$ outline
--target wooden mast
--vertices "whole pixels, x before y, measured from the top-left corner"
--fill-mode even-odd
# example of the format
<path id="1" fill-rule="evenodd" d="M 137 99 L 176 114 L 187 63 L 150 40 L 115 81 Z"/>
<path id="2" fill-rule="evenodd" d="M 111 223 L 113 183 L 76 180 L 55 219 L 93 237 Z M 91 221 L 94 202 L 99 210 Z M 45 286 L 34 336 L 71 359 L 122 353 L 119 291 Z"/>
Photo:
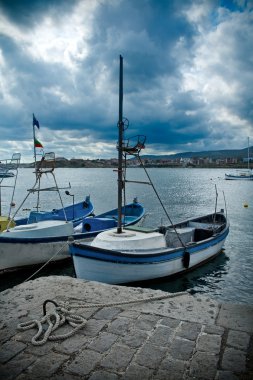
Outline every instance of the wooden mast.
<path id="1" fill-rule="evenodd" d="M 123 176 L 123 163 L 122 165 L 123 159 L 122 145 L 123 143 L 123 126 L 124 128 L 123 119 L 123 58 L 120 54 L 120 60 L 119 83 L 119 115 L 118 128 L 119 132 L 118 141 L 118 216 L 117 233 L 122 233 L 122 196 Z"/>

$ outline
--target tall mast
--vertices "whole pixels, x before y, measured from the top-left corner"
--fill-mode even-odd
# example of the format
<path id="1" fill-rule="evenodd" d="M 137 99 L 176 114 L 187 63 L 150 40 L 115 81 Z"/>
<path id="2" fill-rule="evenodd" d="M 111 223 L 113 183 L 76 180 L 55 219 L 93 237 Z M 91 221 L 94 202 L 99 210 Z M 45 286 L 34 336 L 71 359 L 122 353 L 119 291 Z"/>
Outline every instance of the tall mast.
<path id="1" fill-rule="evenodd" d="M 248 139 L 248 171 L 250 169 L 249 160 L 249 136 Z"/>
<path id="2" fill-rule="evenodd" d="M 123 172 L 122 174 L 123 166 L 122 164 L 123 160 L 122 148 L 123 140 L 123 58 L 120 54 L 120 62 L 119 83 L 119 116 L 118 127 L 119 131 L 118 142 L 118 216 L 117 233 L 122 233 L 122 198 Z"/>
<path id="3" fill-rule="evenodd" d="M 35 139 L 35 135 L 34 120 L 34 113 L 33 116 L 33 139 L 34 155 L 34 167 L 36 173 L 36 154 Z"/>

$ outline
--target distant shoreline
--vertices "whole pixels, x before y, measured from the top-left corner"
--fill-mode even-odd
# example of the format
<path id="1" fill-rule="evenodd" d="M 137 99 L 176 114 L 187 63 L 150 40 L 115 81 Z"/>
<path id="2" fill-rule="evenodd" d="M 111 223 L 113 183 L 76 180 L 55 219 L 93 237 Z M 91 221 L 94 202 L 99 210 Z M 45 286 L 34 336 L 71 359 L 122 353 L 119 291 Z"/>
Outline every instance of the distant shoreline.
<path id="1" fill-rule="evenodd" d="M 247 169 L 247 164 L 239 164 L 221 165 L 211 164 L 191 165 L 173 164 L 165 163 L 161 164 L 153 162 L 155 163 L 145 163 L 145 167 L 150 168 L 192 168 L 215 169 L 227 169 L 234 170 Z M 64 162 L 64 163 L 56 161 L 55 167 L 58 168 L 108 168 L 117 169 L 117 163 L 113 162 L 114 163 L 108 162 L 92 162 L 86 163 L 88 162 L 77 164 L 78 163 Z M 20 168 L 34 168 L 34 163 L 24 163 L 20 164 Z M 128 164 L 127 167 L 130 168 L 140 168 L 140 166 Z"/>

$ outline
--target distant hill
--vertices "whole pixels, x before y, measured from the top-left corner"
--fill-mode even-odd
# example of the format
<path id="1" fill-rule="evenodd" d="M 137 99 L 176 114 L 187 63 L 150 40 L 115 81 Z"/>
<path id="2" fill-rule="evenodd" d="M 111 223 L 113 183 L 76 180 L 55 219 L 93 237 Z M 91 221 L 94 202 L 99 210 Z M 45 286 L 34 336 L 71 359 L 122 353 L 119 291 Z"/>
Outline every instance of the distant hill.
<path id="1" fill-rule="evenodd" d="M 142 158 L 145 158 L 155 160 L 177 159 L 178 158 L 191 158 L 195 157 L 202 158 L 209 157 L 214 159 L 235 158 L 242 159 L 248 157 L 248 148 L 244 148 L 244 149 L 237 150 L 233 149 L 227 150 L 207 151 L 193 152 L 185 152 L 168 155 L 142 155 Z M 253 152 L 253 146 L 250 147 L 250 152 Z M 253 153 L 249 154 L 252 158 Z"/>

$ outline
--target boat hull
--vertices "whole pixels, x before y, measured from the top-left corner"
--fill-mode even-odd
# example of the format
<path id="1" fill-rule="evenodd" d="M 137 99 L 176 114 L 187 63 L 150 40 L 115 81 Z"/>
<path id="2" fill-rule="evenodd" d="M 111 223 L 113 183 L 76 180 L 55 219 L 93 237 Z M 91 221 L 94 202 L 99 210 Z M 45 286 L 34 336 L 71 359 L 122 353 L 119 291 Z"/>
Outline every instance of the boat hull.
<path id="1" fill-rule="evenodd" d="M 19 269 L 38 264 L 43 264 L 49 261 L 53 263 L 70 258 L 68 242 L 69 237 L 74 237 L 77 241 L 89 238 L 93 238 L 98 234 L 106 230 L 111 228 L 110 218 L 103 218 L 103 216 L 115 215 L 115 210 L 111 210 L 106 213 L 102 214 L 98 217 L 84 219 L 83 224 L 83 232 L 74 232 L 73 225 L 71 222 L 55 221 L 44 221 L 32 224 L 23 225 L 19 225 L 13 228 L 8 232 L 4 232 L 0 234 L 0 272 Z M 132 225 L 141 220 L 145 213 L 145 209 L 138 203 L 134 203 L 126 206 L 127 210 L 127 214 L 126 219 L 127 225 Z M 86 230 L 88 221 L 92 228 Z M 96 221 L 100 223 L 91 223 Z"/>
<path id="2" fill-rule="evenodd" d="M 15 219 L 16 225 L 23 225 L 40 222 L 40 221 L 53 220 L 72 221 L 75 227 L 83 218 L 88 216 L 92 214 L 94 210 L 93 204 L 91 203 L 89 195 L 83 202 L 76 203 L 70 206 L 67 206 L 63 209 L 55 209 L 51 211 L 31 211 L 29 217 L 27 218 Z"/>
<path id="3" fill-rule="evenodd" d="M 113 284 L 119 284 L 157 279 L 181 274 L 203 264 L 218 255 L 221 251 L 229 231 L 228 225 L 219 233 L 215 234 L 211 237 L 195 243 L 190 244 L 185 247 L 172 248 L 167 247 L 158 249 L 138 248 L 127 251 L 125 250 L 117 251 L 95 247 L 90 244 L 81 242 L 77 242 L 70 245 L 70 251 L 72 255 L 77 278 Z"/>
<path id="4" fill-rule="evenodd" d="M 83 256 L 73 255 L 73 260 L 77 278 L 80 278 L 92 281 L 96 281 L 111 284 L 119 284 L 143 281 L 172 276 L 178 274 L 188 271 L 210 260 L 219 254 L 224 244 L 225 238 L 214 246 L 198 250 L 197 252 L 190 253 L 190 266 L 186 269 L 183 265 L 183 251 L 178 252 L 177 258 L 173 258 L 162 261 L 130 264 L 91 259 Z"/>
<path id="5" fill-rule="evenodd" d="M 67 240 L 63 238 L 62 240 L 54 241 L 47 241 L 30 243 L 14 242 L 4 244 L 3 242 L 0 246 L 0 272 L 12 269 L 24 268 L 30 266 L 44 263 L 50 260 L 53 262 L 70 258 Z M 59 252 L 56 256 L 56 254 L 59 250 Z"/>
<path id="6" fill-rule="evenodd" d="M 4 172 L 0 173 L 0 178 L 10 178 L 15 176 L 15 174 L 11 172 L 7 172 L 3 173 Z"/>
<path id="7" fill-rule="evenodd" d="M 225 175 L 225 179 L 228 180 L 253 180 L 253 174 L 240 175 L 226 174 Z"/>

